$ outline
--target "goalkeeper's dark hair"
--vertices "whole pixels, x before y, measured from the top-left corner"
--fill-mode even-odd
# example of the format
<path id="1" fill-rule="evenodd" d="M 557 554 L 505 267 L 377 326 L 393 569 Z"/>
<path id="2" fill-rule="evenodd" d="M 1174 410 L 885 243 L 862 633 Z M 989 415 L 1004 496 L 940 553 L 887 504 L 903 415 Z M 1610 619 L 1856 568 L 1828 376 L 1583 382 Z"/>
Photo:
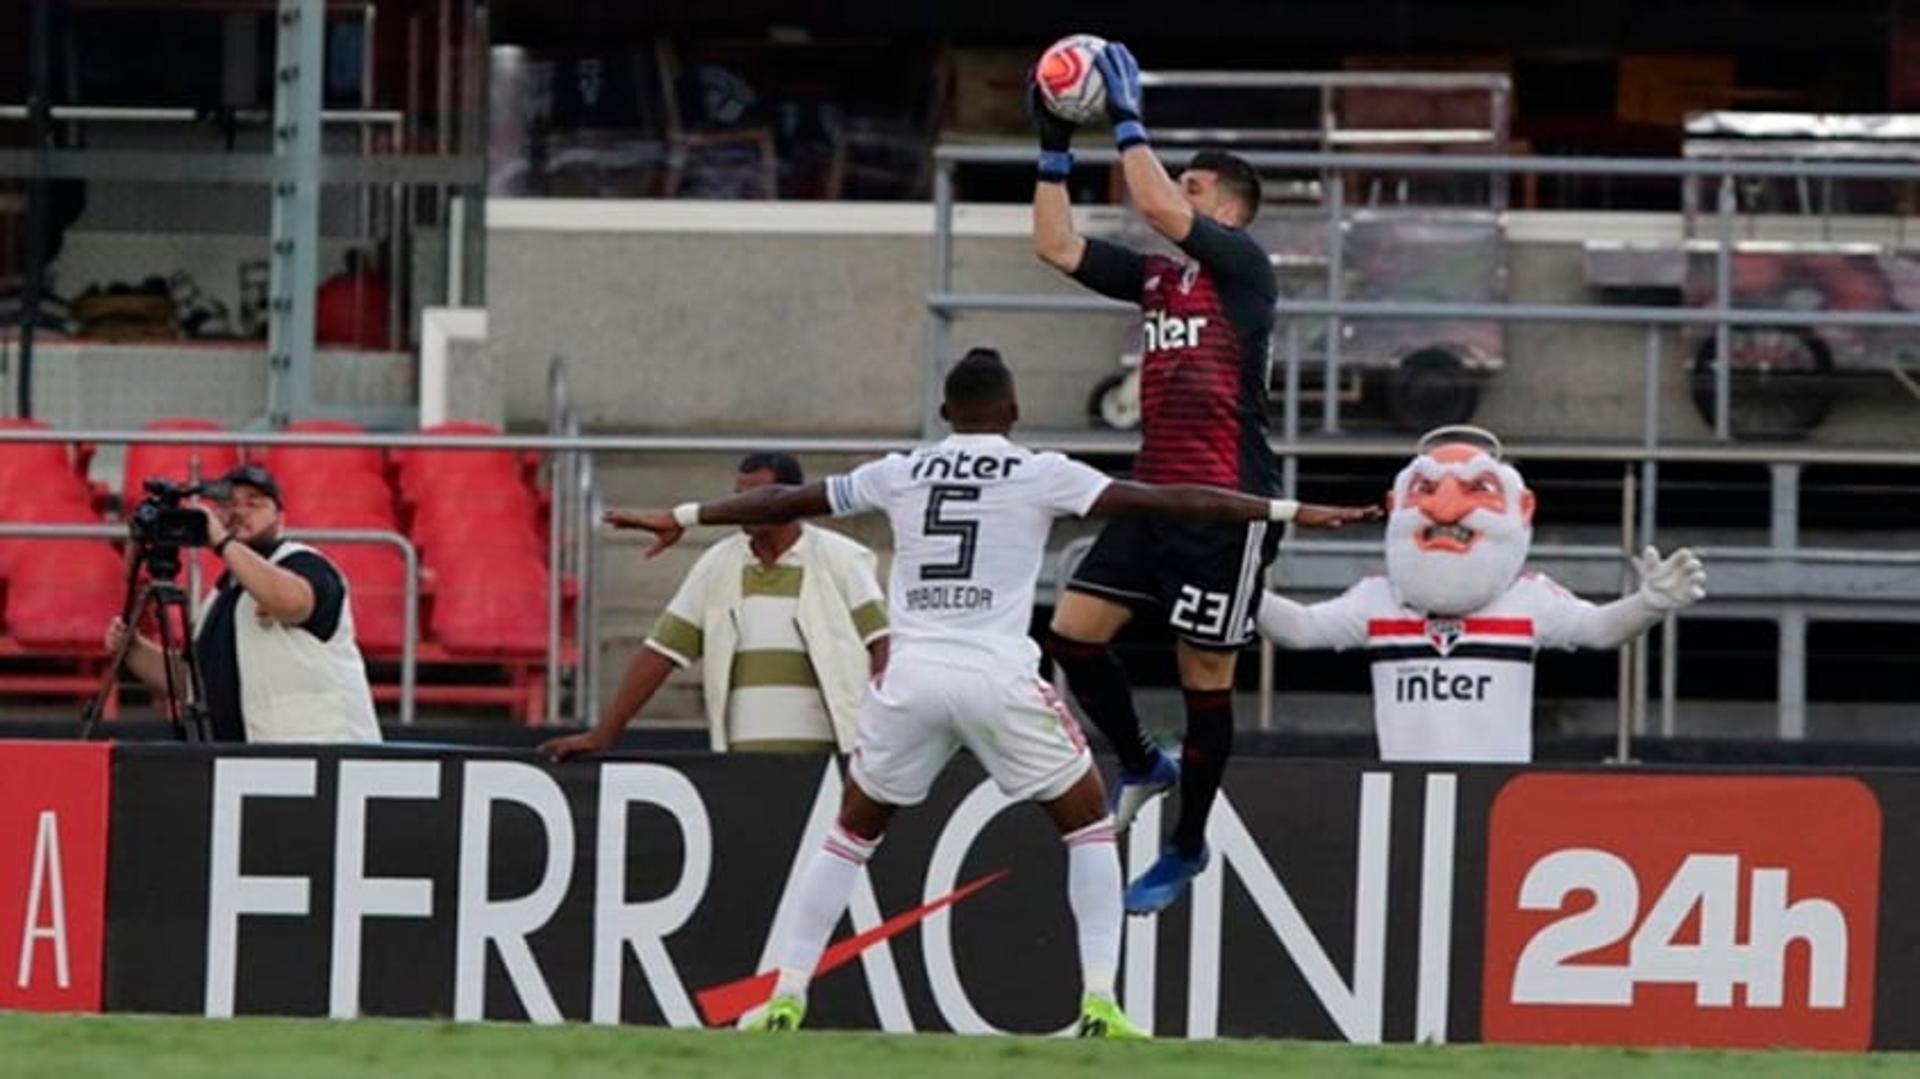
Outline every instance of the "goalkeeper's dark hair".
<path id="1" fill-rule="evenodd" d="M 771 472 L 778 484 L 798 486 L 804 483 L 804 474 L 799 462 L 792 455 L 778 451 L 758 451 L 746 455 L 739 463 L 737 471 L 741 475 L 762 471 Z"/>
<path id="2" fill-rule="evenodd" d="M 1196 153 L 1188 163 L 1187 168 L 1209 171 L 1217 175 L 1222 186 L 1243 205 L 1245 212 L 1243 224 L 1250 223 L 1258 213 L 1262 198 L 1262 184 L 1259 174 L 1247 160 L 1233 153 L 1219 149 L 1205 149 Z"/>
<path id="3" fill-rule="evenodd" d="M 944 384 L 944 401 L 952 409 L 968 411 L 1010 400 L 1014 394 L 1013 376 L 997 350 L 989 348 L 973 348 L 950 369 Z"/>

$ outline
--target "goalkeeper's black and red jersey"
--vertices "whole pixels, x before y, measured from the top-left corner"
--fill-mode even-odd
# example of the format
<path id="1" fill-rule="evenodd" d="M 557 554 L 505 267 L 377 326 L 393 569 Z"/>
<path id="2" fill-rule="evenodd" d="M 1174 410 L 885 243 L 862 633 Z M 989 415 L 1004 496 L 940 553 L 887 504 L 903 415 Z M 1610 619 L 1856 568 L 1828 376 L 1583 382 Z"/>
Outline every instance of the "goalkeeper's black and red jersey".
<path id="1" fill-rule="evenodd" d="M 1277 280 L 1266 254 L 1246 232 L 1196 214 L 1191 231 L 1179 246 L 1194 262 L 1135 252 L 1119 245 L 1090 239 L 1074 278 L 1107 296 L 1140 304 L 1147 342 L 1141 375 L 1143 444 L 1133 477 L 1147 483 L 1200 483 L 1267 495 L 1278 491 L 1278 468 L 1268 445 L 1267 386 Z"/>

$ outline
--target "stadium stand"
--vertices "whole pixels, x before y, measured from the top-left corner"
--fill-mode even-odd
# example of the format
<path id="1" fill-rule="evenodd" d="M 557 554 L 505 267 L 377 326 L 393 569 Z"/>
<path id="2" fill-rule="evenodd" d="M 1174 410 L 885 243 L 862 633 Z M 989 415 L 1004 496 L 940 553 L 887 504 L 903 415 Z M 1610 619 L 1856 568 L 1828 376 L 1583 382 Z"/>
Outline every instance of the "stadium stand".
<path id="1" fill-rule="evenodd" d="M 484 661 L 506 671 L 507 686 L 421 686 L 421 700 L 451 703 L 505 703 L 528 723 L 538 723 L 545 696 L 546 608 L 548 581 L 546 529 L 550 505 L 533 484 L 538 458 L 509 451 L 417 450 L 396 454 L 399 488 L 409 516 L 409 536 L 420 549 L 430 584 L 431 601 L 422 660 L 445 663 Z M 462 436 L 500 434 L 498 426 L 470 421 L 452 421 L 423 428 L 423 433 Z M 573 654 L 570 609 L 576 585 L 566 584 L 566 648 Z"/>
<path id="2" fill-rule="evenodd" d="M 280 483 L 291 528 L 391 532 L 405 535 L 422 552 L 418 701 L 461 707 L 505 708 L 525 723 L 540 721 L 546 690 L 549 501 L 537 487 L 538 456 L 493 451 L 418 451 L 390 456 L 378 448 L 272 447 L 251 455 L 271 469 Z M 0 537 L 0 695 L 84 696 L 93 690 L 104 667 L 103 631 L 119 609 L 126 578 L 123 545 L 107 540 Z M 99 524 L 110 519 L 111 492 L 88 484 L 89 445 L 51 441 L 0 445 L 0 482 L 10 497 L 0 502 L 0 524 Z M 334 541 L 318 544 L 348 578 L 358 642 L 374 670 L 376 699 L 395 702 L 406 629 L 406 563 L 398 549 L 376 543 Z M 119 520 L 139 501 L 147 476 L 212 479 L 246 458 L 231 445 L 130 445 L 120 470 Z M 225 426 L 210 418 L 181 416 L 148 421 L 142 431 L 218 433 Z M 427 428 L 427 433 L 480 436 L 501 433 L 493 424 L 454 420 Z M 288 427 L 294 433 L 364 433 L 364 426 L 336 421 L 303 421 Z M 220 560 L 204 549 L 195 554 L 202 589 L 225 569 Z M 575 655 L 570 615 L 578 583 L 565 584 L 566 649 Z M 51 430 L 39 421 L 0 420 L 0 428 Z"/>
<path id="3" fill-rule="evenodd" d="M 102 637 L 106 623 L 117 613 L 125 566 L 115 548 L 107 541 L 79 539 L 36 539 L 0 537 L 0 582 L 4 583 L 5 600 L 0 613 L 0 694 L 79 696 L 92 692 L 103 666 Z M 92 447 L 56 441 L 0 445 L 0 524 L 100 524 L 100 496 L 85 478 Z M 6 429 L 48 430 L 42 421 L 0 420 Z"/>

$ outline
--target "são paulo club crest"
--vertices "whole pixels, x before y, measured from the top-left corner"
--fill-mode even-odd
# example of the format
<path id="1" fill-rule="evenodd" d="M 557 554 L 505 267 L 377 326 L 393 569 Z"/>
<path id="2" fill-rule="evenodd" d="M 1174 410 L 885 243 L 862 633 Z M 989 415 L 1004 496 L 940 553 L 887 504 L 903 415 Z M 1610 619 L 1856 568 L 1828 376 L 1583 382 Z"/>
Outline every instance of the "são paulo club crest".
<path id="1" fill-rule="evenodd" d="M 1463 631 L 1462 620 L 1455 618 L 1429 618 L 1426 625 L 1426 635 L 1428 639 L 1443 657 L 1448 655 L 1459 639 Z"/>

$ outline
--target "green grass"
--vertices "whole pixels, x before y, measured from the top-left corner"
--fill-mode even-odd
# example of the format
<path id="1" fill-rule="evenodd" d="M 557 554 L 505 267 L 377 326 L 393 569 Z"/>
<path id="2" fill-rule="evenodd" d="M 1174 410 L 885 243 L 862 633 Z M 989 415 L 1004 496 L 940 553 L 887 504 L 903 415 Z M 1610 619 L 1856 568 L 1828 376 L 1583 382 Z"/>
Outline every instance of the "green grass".
<path id="1" fill-rule="evenodd" d="M 1232 1076 L 1588 1077 L 1641 1076 L 1893 1076 L 1920 1073 L 1920 1056 L 1892 1054 L 1860 1055 L 1479 1047 L 1369 1047 L 1287 1042 L 1238 1041 L 1093 1044 L 1054 1039 L 808 1032 L 790 1035 L 748 1035 L 734 1032 L 380 1021 L 336 1022 L 282 1019 L 208 1020 L 172 1017 L 47 1017 L 0 1013 L 0 1077 L 190 1079 L 228 1076 L 270 1079 L 368 1074 L 383 1079 L 661 1077 L 776 1076 L 780 1079 L 942 1079 L 955 1076 L 1110 1076 L 1114 1079 Z"/>

